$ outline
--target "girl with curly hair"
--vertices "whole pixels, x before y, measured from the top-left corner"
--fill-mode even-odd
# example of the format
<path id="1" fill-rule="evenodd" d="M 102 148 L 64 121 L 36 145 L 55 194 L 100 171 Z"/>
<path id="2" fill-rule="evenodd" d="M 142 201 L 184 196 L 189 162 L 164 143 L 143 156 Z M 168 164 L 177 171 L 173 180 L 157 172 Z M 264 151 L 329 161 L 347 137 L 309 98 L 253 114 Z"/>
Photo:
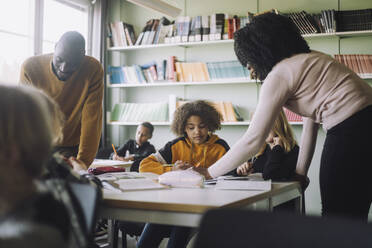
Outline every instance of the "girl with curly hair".
<path id="1" fill-rule="evenodd" d="M 268 135 L 273 126 L 274 122 L 283 106 L 304 117 L 299 156 L 296 167 L 297 178 L 302 182 L 303 190 L 308 185 L 307 174 L 314 153 L 319 125 L 322 123 L 327 134 L 322 153 L 320 169 L 320 186 L 323 216 L 334 215 L 342 215 L 367 220 L 369 210 L 372 200 L 372 167 L 370 157 L 370 142 L 372 138 L 372 88 L 355 73 L 329 56 L 320 52 L 311 50 L 291 20 L 284 16 L 268 13 L 254 17 L 251 23 L 236 32 L 234 38 L 235 53 L 242 65 L 250 68 L 263 83 L 260 92 L 259 99 L 255 114 L 248 129 L 227 154 L 206 170 L 198 169 L 207 177 L 217 177 L 237 167 L 257 153 Z"/>
<path id="2" fill-rule="evenodd" d="M 221 128 L 221 114 L 208 102 L 201 100 L 186 103 L 179 107 L 175 112 L 173 121 L 171 127 L 172 131 L 179 137 L 169 142 L 156 153 L 142 160 L 139 170 L 141 172 L 152 172 L 160 174 L 173 170 L 186 169 L 193 166 L 199 168 L 207 168 L 214 163 L 226 153 L 229 149 L 228 143 L 212 133 Z M 167 247 L 186 247 L 189 240 L 192 229 L 188 227 L 174 226 L 154 224 L 146 224 L 145 228 L 136 247 L 158 247 L 164 237 L 169 237 L 169 239 Z"/>

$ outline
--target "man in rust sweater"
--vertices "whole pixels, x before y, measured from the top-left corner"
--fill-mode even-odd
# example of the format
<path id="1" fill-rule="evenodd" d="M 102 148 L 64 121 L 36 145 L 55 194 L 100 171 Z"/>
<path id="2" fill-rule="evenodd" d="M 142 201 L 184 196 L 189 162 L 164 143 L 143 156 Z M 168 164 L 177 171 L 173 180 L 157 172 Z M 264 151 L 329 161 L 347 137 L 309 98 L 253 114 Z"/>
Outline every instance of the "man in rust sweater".
<path id="1" fill-rule="evenodd" d="M 57 150 L 68 158 L 71 156 L 76 157 L 82 168 L 87 167 L 91 164 L 96 154 L 98 148 L 102 126 L 103 73 L 103 69 L 100 63 L 95 58 L 85 55 L 85 42 L 84 38 L 80 33 L 73 31 L 69 31 L 64 34 L 56 44 L 54 54 L 48 54 L 36 56 L 27 59 L 22 66 L 20 76 L 20 83 L 25 84 L 30 84 L 42 90 L 57 102 L 65 116 L 66 121 L 63 130 L 63 141 L 57 146 Z"/>

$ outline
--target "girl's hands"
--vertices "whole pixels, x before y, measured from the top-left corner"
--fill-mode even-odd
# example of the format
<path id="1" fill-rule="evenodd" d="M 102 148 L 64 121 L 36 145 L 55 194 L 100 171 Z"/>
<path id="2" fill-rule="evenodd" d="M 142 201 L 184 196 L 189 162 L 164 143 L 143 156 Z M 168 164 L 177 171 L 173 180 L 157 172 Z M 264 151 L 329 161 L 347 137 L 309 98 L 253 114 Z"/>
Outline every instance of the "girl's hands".
<path id="1" fill-rule="evenodd" d="M 253 163 L 249 162 L 246 162 L 244 163 L 237 168 L 237 174 L 240 175 L 248 175 L 253 172 Z"/>
<path id="2" fill-rule="evenodd" d="M 270 147 L 270 149 L 273 149 L 274 146 L 278 145 L 282 147 L 283 147 L 283 143 L 281 139 L 278 137 L 273 137 L 273 138 L 272 142 L 268 143 Z"/>
<path id="3" fill-rule="evenodd" d="M 129 161 L 133 161 L 134 159 L 134 155 L 130 155 L 125 157 L 119 156 L 114 154 L 112 158 L 114 159 L 112 160 L 126 161 L 124 162 Z"/>
<path id="4" fill-rule="evenodd" d="M 187 162 L 184 162 L 180 160 L 177 160 L 174 165 L 173 170 L 184 170 L 189 168 L 193 166 Z"/>

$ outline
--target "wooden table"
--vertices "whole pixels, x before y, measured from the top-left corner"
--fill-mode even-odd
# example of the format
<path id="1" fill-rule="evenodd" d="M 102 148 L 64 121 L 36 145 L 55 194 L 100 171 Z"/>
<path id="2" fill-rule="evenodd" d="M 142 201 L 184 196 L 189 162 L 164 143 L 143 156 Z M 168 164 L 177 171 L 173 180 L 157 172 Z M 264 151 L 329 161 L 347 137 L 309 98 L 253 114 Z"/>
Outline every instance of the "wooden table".
<path id="1" fill-rule="evenodd" d="M 120 220 L 140 222 L 145 222 L 186 226 L 194 227 L 198 226 L 202 216 L 207 210 L 215 208 L 240 208 L 266 210 L 270 211 L 276 206 L 280 204 L 291 200 L 295 200 L 296 211 L 301 212 L 302 197 L 299 182 L 281 182 L 272 184 L 272 189 L 268 191 L 217 190 L 212 186 L 207 186 L 204 188 L 176 188 L 156 190 L 135 191 L 119 193 L 104 192 L 104 198 L 103 207 L 101 208 L 100 217 L 112 220 Z M 112 229 L 112 221 L 109 221 L 110 226 Z M 111 242 L 113 238 L 109 236 Z"/>

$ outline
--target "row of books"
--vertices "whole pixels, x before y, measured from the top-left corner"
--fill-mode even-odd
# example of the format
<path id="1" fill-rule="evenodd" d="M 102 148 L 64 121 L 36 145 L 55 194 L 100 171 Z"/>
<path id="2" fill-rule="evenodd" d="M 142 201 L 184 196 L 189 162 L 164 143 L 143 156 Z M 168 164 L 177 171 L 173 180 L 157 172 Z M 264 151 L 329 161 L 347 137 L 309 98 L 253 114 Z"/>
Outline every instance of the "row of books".
<path id="1" fill-rule="evenodd" d="M 161 122 L 172 121 L 175 109 L 189 101 L 179 100 L 175 98 L 170 97 L 169 103 L 165 102 L 149 103 L 119 103 L 115 104 L 110 116 L 110 121 L 115 122 L 115 121 L 126 122 L 141 122 L 145 121 L 154 122 Z M 211 102 L 218 112 L 221 114 L 223 122 L 236 122 L 245 120 L 241 116 L 236 105 L 235 107 L 231 102 L 219 101 L 214 101 L 216 102 Z M 283 107 L 283 109 L 289 122 L 302 122 L 303 120 L 301 116 Z M 173 98 L 175 102 L 172 102 Z"/>
<path id="2" fill-rule="evenodd" d="M 300 30 L 301 34 L 326 33 L 353 31 L 372 30 L 372 9 L 351 10 L 337 11 L 333 9 L 329 9 L 327 10 L 322 10 L 321 13 L 309 14 L 304 11 L 293 13 L 283 14 L 290 18 Z"/>
<path id="3" fill-rule="evenodd" d="M 299 115 L 291 111 L 286 108 L 283 107 L 283 110 L 285 114 L 288 121 L 291 122 L 303 122 L 303 120 L 302 116 Z"/>
<path id="4" fill-rule="evenodd" d="M 115 21 L 117 22 L 112 22 L 108 25 L 107 29 L 109 40 L 109 44 L 110 46 L 121 47 L 131 46 L 135 44 L 136 39 L 135 32 L 133 26 L 133 25 L 120 21 Z"/>
<path id="5" fill-rule="evenodd" d="M 210 101 L 210 102 L 222 116 L 222 121 L 225 122 L 233 122 L 242 121 L 244 120 L 238 110 L 237 106 L 234 106 L 231 102 L 225 101 Z M 172 98 L 177 102 L 173 103 L 172 104 L 172 99 L 170 95 L 169 107 L 169 111 L 170 115 L 169 119 L 171 120 L 173 119 L 172 117 L 175 110 L 177 108 L 188 102 L 187 100 L 178 99 L 176 98 Z"/>
<path id="6" fill-rule="evenodd" d="M 164 122 L 168 120 L 168 102 L 138 103 L 128 103 L 124 102 L 120 103 L 116 103 L 110 115 L 110 121 L 131 122 L 141 122 L 145 121 L 154 122 Z"/>
<path id="7" fill-rule="evenodd" d="M 155 61 L 142 65 L 122 66 L 108 66 L 109 82 L 112 84 L 139 83 L 151 83 L 165 81 L 196 82 L 202 82 L 206 81 L 230 78 L 243 78 L 250 79 L 250 75 L 249 70 L 244 67 L 237 61 L 231 61 L 201 62 L 180 62 L 176 61 L 175 55 L 163 60 Z"/>
<path id="8" fill-rule="evenodd" d="M 108 26 L 108 36 L 110 40 L 110 46 L 121 47 L 136 45 L 142 45 L 187 42 L 232 39 L 234 32 L 244 26 L 251 21 L 253 17 L 262 13 L 253 14 L 247 11 L 247 16 L 240 16 L 221 13 L 216 13 L 209 16 L 207 15 L 191 17 L 189 16 L 182 16 L 178 17 L 173 22 L 164 17 L 160 19 L 151 19 L 147 21 L 137 38 L 132 25 L 121 21 L 111 22 Z M 309 14 L 304 11 L 292 13 L 280 13 L 276 8 L 263 13 L 270 12 L 286 15 L 292 20 L 299 29 L 301 34 L 328 33 L 349 31 L 372 30 L 372 9 L 350 10 L 337 11 L 333 9 L 323 10 L 319 13 Z"/>
<path id="9" fill-rule="evenodd" d="M 135 37 L 132 27 L 128 24 L 121 22 L 111 22 L 108 28 L 108 36 L 110 39 L 110 45 L 119 47 L 123 46 L 156 44 L 185 42 L 204 41 L 227 39 L 232 39 L 234 32 L 248 23 L 252 17 L 252 15 L 244 16 L 231 15 L 220 13 L 216 13 L 211 15 L 199 16 L 192 17 L 188 16 L 181 16 L 176 19 L 177 20 L 171 21 L 164 17 L 160 19 L 151 19 L 147 21 L 145 26 L 135 40 L 131 37 Z M 124 32 L 128 25 L 128 31 Z M 124 25 L 124 30 L 121 30 Z"/>
<path id="10" fill-rule="evenodd" d="M 169 95 L 169 99 L 168 102 L 137 103 L 128 103 L 124 102 L 115 104 L 112 110 L 110 117 L 110 121 L 131 122 L 139 122 L 144 121 L 161 122 L 172 121 L 175 110 L 179 107 L 188 102 L 187 100 L 180 99 L 173 95 Z M 243 121 L 243 119 L 239 113 L 237 108 L 230 102 L 219 101 L 217 102 L 211 102 L 215 108 L 219 111 L 222 117 L 224 122 L 230 122 Z"/>
<path id="11" fill-rule="evenodd" d="M 360 76 L 363 77 L 372 77 L 372 55 L 360 54 L 347 54 L 349 55 L 343 54 L 336 54 L 335 57 L 336 60 L 344 64 Z"/>

